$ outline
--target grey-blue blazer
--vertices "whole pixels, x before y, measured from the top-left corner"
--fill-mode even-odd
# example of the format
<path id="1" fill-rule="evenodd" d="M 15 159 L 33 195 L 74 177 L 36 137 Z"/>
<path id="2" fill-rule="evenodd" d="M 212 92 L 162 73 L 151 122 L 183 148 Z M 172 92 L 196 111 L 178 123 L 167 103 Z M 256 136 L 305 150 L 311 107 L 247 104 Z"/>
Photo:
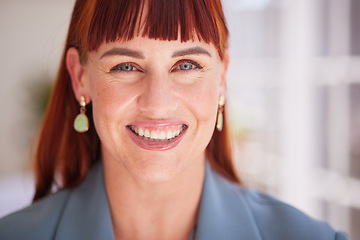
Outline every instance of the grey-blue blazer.
<path id="1" fill-rule="evenodd" d="M 244 188 L 227 180 L 213 170 L 207 163 L 206 170 L 196 229 L 196 240 L 315 240 L 343 240 L 348 239 L 345 234 L 335 231 L 326 224 L 312 219 L 296 209 L 264 194 Z M 96 164 L 83 183 L 78 188 L 62 190 L 35 202 L 31 206 L 0 219 L 0 240 L 51 240 L 110 240 L 114 239 L 110 212 L 104 184 L 103 169 L 102 164 Z"/>

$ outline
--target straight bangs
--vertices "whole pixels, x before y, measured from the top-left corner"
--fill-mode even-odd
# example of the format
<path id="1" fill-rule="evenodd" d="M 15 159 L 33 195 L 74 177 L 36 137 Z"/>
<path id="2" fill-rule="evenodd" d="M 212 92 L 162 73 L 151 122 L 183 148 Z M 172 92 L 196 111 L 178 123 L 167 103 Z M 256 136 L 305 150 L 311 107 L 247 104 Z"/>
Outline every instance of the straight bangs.
<path id="1" fill-rule="evenodd" d="M 125 41 L 130 40 L 137 36 L 147 37 L 151 39 L 168 40 L 179 40 L 185 42 L 196 38 L 207 43 L 212 43 L 218 51 L 220 57 L 222 58 L 227 45 L 228 30 L 226 24 L 220 0 L 124 0 L 111 0 L 105 1 L 99 0 L 91 4 L 91 10 L 82 15 L 80 21 L 82 24 L 79 39 L 79 44 L 83 53 L 97 50 L 103 42 Z"/>

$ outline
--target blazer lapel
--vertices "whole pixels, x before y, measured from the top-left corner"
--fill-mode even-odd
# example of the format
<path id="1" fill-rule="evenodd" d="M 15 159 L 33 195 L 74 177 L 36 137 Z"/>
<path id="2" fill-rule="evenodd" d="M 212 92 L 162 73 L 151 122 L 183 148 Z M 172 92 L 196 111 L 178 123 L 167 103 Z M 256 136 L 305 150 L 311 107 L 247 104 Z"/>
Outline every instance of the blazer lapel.
<path id="1" fill-rule="evenodd" d="M 196 240 L 216 240 L 223 239 L 230 240 L 235 239 L 258 240 L 262 239 L 259 232 L 253 216 L 239 185 L 230 183 L 217 173 L 211 169 L 208 163 L 206 163 L 206 171 L 204 183 L 200 205 L 196 232 L 195 236 Z"/>
<path id="2" fill-rule="evenodd" d="M 114 239 L 112 223 L 107 196 L 104 184 L 103 168 L 101 163 L 96 166 L 95 165 L 86 179 L 80 186 L 73 190 L 67 204 L 59 221 L 58 228 L 54 240 L 77 240 L 81 239 L 94 240 L 103 239 L 110 240 Z"/>
<path id="3" fill-rule="evenodd" d="M 217 173 L 206 163 L 206 171 L 199 211 L 195 237 L 198 240 L 216 240 L 223 239 L 230 240 L 235 239 L 258 240 L 262 239 L 240 186 L 230 183 Z M 102 164 L 98 164 L 89 174 L 85 181 L 78 187 L 73 190 L 59 221 L 54 240 L 77 240 L 81 239 L 94 240 L 103 239 L 110 240 L 114 240 L 111 218 L 108 201 L 104 183 L 103 169 Z"/>

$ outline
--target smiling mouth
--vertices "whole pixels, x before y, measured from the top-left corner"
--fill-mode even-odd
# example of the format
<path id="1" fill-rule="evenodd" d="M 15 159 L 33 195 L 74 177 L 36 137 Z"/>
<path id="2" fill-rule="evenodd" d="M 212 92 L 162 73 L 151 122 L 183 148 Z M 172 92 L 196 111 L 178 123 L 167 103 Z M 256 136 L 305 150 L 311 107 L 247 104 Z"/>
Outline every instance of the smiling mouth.
<path id="1" fill-rule="evenodd" d="M 148 128 L 132 125 L 128 125 L 127 128 L 139 138 L 146 141 L 153 142 L 168 142 L 173 140 L 179 137 L 188 127 L 187 125 L 183 124 L 178 124 L 180 125 L 172 126 L 168 126 L 156 128 Z"/>

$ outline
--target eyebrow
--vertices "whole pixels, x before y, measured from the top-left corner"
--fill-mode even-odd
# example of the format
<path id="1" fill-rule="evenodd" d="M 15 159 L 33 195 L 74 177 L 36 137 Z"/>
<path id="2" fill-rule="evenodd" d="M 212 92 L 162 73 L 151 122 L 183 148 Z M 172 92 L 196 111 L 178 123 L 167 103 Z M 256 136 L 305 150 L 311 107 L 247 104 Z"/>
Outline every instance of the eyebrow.
<path id="1" fill-rule="evenodd" d="M 193 47 L 191 48 L 185 49 L 174 52 L 172 56 L 173 58 L 176 57 L 180 57 L 188 55 L 209 55 L 207 56 L 211 57 L 211 55 L 208 51 L 203 48 L 199 47 Z"/>
<path id="2" fill-rule="evenodd" d="M 145 57 L 141 52 L 124 48 L 113 48 L 103 54 L 100 58 L 101 59 L 107 56 L 112 56 L 116 55 L 123 56 L 127 56 L 142 59 L 146 58 Z M 185 56 L 188 55 L 207 55 L 211 58 L 211 54 L 208 51 L 203 48 L 199 47 L 194 47 L 185 49 L 177 51 L 176 51 L 172 54 L 172 58 Z"/>
<path id="3" fill-rule="evenodd" d="M 139 51 L 122 48 L 113 48 L 103 54 L 100 58 L 101 59 L 107 56 L 112 56 L 116 55 L 123 56 L 127 56 L 136 58 L 143 59 L 145 58 L 143 54 L 140 52 Z"/>

